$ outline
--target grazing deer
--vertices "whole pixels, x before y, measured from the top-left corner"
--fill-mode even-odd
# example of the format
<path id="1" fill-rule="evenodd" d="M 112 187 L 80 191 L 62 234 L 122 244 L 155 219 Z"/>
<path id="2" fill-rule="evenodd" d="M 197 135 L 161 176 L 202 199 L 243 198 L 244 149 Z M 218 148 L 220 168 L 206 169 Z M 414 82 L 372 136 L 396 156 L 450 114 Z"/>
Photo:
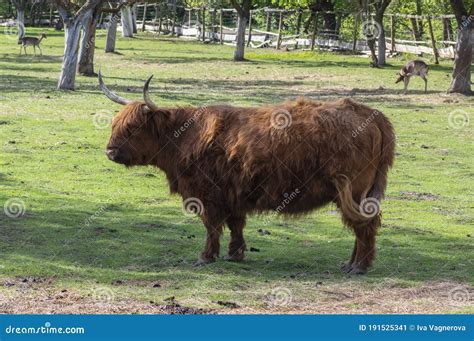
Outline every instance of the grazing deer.
<path id="1" fill-rule="evenodd" d="M 408 85 L 411 77 L 414 76 L 420 76 L 424 80 L 425 84 L 425 94 L 427 91 L 427 83 L 428 81 L 426 77 L 428 72 L 428 65 L 424 62 L 420 60 L 413 60 L 415 61 L 410 61 L 400 70 L 398 80 L 394 83 L 399 83 L 400 81 L 404 81 L 404 94 L 406 94 Z"/>
<path id="2" fill-rule="evenodd" d="M 40 47 L 40 44 L 43 38 L 46 38 L 46 36 L 44 33 L 40 34 L 38 38 L 34 37 L 28 37 L 24 36 L 19 39 L 18 43 L 21 44 L 20 51 L 20 55 L 22 54 L 22 50 L 23 48 L 26 56 L 26 46 L 32 45 L 34 48 L 34 53 L 36 56 L 36 47 L 38 47 L 40 51 L 40 55 L 42 55 L 42 51 Z"/>

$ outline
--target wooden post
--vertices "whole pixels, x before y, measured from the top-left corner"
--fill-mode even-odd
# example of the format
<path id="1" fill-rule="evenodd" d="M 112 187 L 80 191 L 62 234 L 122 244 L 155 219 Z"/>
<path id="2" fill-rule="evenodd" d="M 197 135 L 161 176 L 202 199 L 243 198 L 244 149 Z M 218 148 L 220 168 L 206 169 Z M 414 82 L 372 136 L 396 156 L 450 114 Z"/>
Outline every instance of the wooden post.
<path id="1" fill-rule="evenodd" d="M 146 21 L 147 7 L 147 2 L 144 3 L 143 12 L 142 23 L 142 27 L 141 29 L 143 33 L 145 30 Z"/>
<path id="2" fill-rule="evenodd" d="M 436 46 L 436 41 L 434 36 L 433 29 L 432 25 L 431 16 L 427 16 L 428 23 L 432 46 L 435 59 L 435 64 L 439 64 L 439 55 Z"/>
<path id="3" fill-rule="evenodd" d="M 173 2 L 173 16 L 172 20 L 171 35 L 174 36 L 175 34 L 176 19 L 177 13 L 176 2 Z"/>
<path id="4" fill-rule="evenodd" d="M 282 37 L 282 33 L 283 17 L 283 13 L 284 12 L 280 11 L 279 24 L 278 32 L 278 36 L 277 40 L 276 49 L 280 49 Z"/>
<path id="5" fill-rule="evenodd" d="M 52 5 L 50 5 L 49 20 L 49 26 L 52 27 L 53 27 L 52 19 L 53 17 L 53 10 Z"/>
<path id="6" fill-rule="evenodd" d="M 205 39 L 205 7 L 203 7 L 202 10 L 202 40 L 204 43 Z"/>
<path id="7" fill-rule="evenodd" d="M 223 11 L 224 10 L 220 9 L 220 44 L 222 45 L 224 41 L 223 32 Z"/>
<path id="8" fill-rule="evenodd" d="M 314 51 L 315 46 L 316 42 L 317 27 L 318 17 L 318 12 L 315 12 L 313 19 L 313 30 L 311 40 L 311 51 Z"/>
<path id="9" fill-rule="evenodd" d="M 295 38 L 298 39 L 301 31 L 302 16 L 302 12 L 301 9 L 298 9 L 297 14 L 296 32 L 296 34 L 299 36 Z M 296 39 L 295 48 L 296 49 L 298 49 L 298 42 Z"/>
<path id="10" fill-rule="evenodd" d="M 353 38 L 352 51 L 355 52 L 357 48 L 358 32 L 358 24 L 359 14 L 355 12 L 354 17 L 353 35 Z"/>
<path id="11" fill-rule="evenodd" d="M 268 32 L 271 30 L 271 12 L 267 10 L 266 13 L 266 22 L 265 31 Z M 269 39 L 269 35 L 267 34 L 265 34 L 264 41 L 270 40 Z"/>
<path id="12" fill-rule="evenodd" d="M 392 13 L 391 18 L 391 52 L 395 52 L 396 50 L 395 32 L 396 28 L 395 27 L 395 17 Z"/>
<path id="13" fill-rule="evenodd" d="M 191 28 L 192 10 L 192 9 L 191 7 L 188 11 L 188 28 Z"/>
<path id="14" fill-rule="evenodd" d="M 250 11 L 249 20 L 249 30 L 248 34 L 247 47 L 251 45 L 250 44 L 252 36 L 252 11 Z"/>
<path id="15" fill-rule="evenodd" d="M 160 9 L 159 13 L 158 28 L 158 35 L 160 35 L 162 30 L 162 14 Z M 158 9 L 158 4 L 157 6 L 157 11 Z"/>
<path id="16" fill-rule="evenodd" d="M 211 38 L 213 42 L 217 40 L 216 33 L 217 35 L 216 20 L 216 8 L 213 8 L 212 11 L 211 22 L 212 20 L 211 26 L 212 24 L 211 33 L 212 31 L 212 36 Z"/>

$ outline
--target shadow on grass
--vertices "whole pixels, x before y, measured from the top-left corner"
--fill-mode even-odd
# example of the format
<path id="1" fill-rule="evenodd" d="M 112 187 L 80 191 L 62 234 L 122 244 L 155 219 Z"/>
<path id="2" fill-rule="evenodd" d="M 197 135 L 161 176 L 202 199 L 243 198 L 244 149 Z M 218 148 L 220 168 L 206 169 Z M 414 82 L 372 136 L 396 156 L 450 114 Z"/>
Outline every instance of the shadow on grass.
<path id="1" fill-rule="evenodd" d="M 259 281 L 288 279 L 295 280 L 313 280 L 319 278 L 345 279 L 339 268 L 340 264 L 350 256 L 354 239 L 347 230 L 341 231 L 339 226 L 325 226 L 317 218 L 311 218 L 311 226 L 301 227 L 303 222 L 297 220 L 282 224 L 275 220 L 263 227 L 272 231 L 271 236 L 261 236 L 255 231 L 263 226 L 259 217 L 250 218 L 247 228 L 247 244 L 260 252 L 247 252 L 247 259 L 240 263 L 230 263 L 220 260 L 202 269 L 194 269 L 191 264 L 197 259 L 204 241 L 205 230 L 198 219 L 184 216 L 180 208 L 157 204 L 138 210 L 128 203 L 111 201 L 101 204 L 71 198 L 67 196 L 55 197 L 42 198 L 42 208 L 35 209 L 26 198 L 26 215 L 15 219 L 0 215 L 0 247 L 3 260 L 23 276 L 44 275 L 41 265 L 48 264 L 49 269 L 58 277 L 81 276 L 101 281 L 106 274 L 127 277 L 127 269 L 153 279 L 157 273 L 165 274 L 169 280 L 183 272 L 221 276 L 230 275 Z M 422 234 L 400 226 L 395 233 L 383 228 L 377 244 L 380 250 L 373 270 L 368 275 L 372 279 L 389 277 L 407 280 L 455 280 L 468 282 L 472 279 L 457 270 L 458 264 L 465 262 L 470 247 L 469 240 L 430 233 Z M 423 251 L 414 244 L 404 245 L 396 235 L 402 233 L 406 239 L 411 233 L 416 244 L 423 245 Z M 27 267 L 17 261 L 28 258 L 35 274 L 23 273 Z M 307 233 L 312 230 L 322 237 L 313 242 Z M 221 252 L 225 255 L 226 247 L 223 242 Z M 0 199 L 2 203 L 9 199 L 2 195 Z M 8 180 L 2 177 L 0 181 L 4 185 Z M 456 245 L 456 248 L 446 249 L 447 245 Z M 308 224 L 308 217 L 303 224 Z"/>

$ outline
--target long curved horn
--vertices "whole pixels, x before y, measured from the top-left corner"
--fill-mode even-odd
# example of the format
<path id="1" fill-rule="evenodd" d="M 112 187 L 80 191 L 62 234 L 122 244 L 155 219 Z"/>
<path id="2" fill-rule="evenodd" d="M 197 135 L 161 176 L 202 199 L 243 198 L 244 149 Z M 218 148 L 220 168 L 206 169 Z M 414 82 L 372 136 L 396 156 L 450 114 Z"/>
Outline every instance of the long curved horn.
<path id="1" fill-rule="evenodd" d="M 153 77 L 153 75 L 149 77 L 145 83 L 143 90 L 143 96 L 145 103 L 150 110 L 153 111 L 158 111 L 159 109 L 159 108 L 151 99 L 148 91 L 150 82 Z"/>
<path id="2" fill-rule="evenodd" d="M 119 104 L 126 105 L 131 103 L 134 101 L 119 96 L 114 93 L 108 89 L 103 81 L 102 76 L 100 71 L 99 69 L 98 77 L 99 83 L 99 87 L 104 94 L 111 100 Z"/>

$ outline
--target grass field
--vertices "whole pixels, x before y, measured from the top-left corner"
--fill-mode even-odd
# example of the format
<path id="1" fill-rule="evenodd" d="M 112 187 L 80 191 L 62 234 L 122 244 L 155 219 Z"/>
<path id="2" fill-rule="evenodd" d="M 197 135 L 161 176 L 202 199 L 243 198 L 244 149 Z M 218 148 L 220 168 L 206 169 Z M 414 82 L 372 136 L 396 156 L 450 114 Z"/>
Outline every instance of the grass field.
<path id="1" fill-rule="evenodd" d="M 349 96 L 384 112 L 394 124 L 397 134 L 397 160 L 389 176 L 388 197 L 383 204 L 383 225 L 378 236 L 378 256 L 374 266 L 366 276 L 347 277 L 338 269 L 352 251 L 354 237 L 342 224 L 334 206 L 329 206 L 299 220 L 259 217 L 250 217 L 246 229 L 247 245 L 253 250 L 242 263 L 231 263 L 221 260 L 202 268 L 191 267 L 203 247 L 205 231 L 199 220 L 183 215 L 180 197 L 170 196 L 163 173 L 153 168 L 124 168 L 107 160 L 103 152 L 110 133 L 109 120 L 120 108 L 99 92 L 96 78 L 77 77 L 77 92 L 56 91 L 63 47 L 63 37 L 60 32 L 46 31 L 48 38 L 42 42 L 44 56 L 18 56 L 19 48 L 14 38 L 0 33 L 0 204 L 8 209 L 0 217 L 0 313 L 114 313 L 413 313 L 474 313 L 474 183 L 473 98 L 444 94 L 449 85 L 452 61 L 445 61 L 429 70 L 429 94 L 423 94 L 423 80 L 413 78 L 408 96 L 401 95 L 401 84 L 393 84 L 398 70 L 408 57 L 389 59 L 389 65 L 382 69 L 369 69 L 367 58 L 316 52 L 277 52 L 273 50 L 249 50 L 245 64 L 231 62 L 233 48 L 143 35 L 117 41 L 117 54 L 103 54 L 104 31 L 97 36 L 96 67 L 100 66 L 109 86 L 125 97 L 140 99 L 144 80 L 153 73 L 152 91 L 155 102 L 164 105 L 187 104 L 198 105 L 225 102 L 241 105 L 254 105 L 277 102 L 302 95 L 325 100 Z M 16 202 L 24 206 L 24 213 L 13 219 Z M 270 234 L 258 233 L 259 229 L 269 230 Z M 229 239 L 226 230 L 223 246 Z"/>

